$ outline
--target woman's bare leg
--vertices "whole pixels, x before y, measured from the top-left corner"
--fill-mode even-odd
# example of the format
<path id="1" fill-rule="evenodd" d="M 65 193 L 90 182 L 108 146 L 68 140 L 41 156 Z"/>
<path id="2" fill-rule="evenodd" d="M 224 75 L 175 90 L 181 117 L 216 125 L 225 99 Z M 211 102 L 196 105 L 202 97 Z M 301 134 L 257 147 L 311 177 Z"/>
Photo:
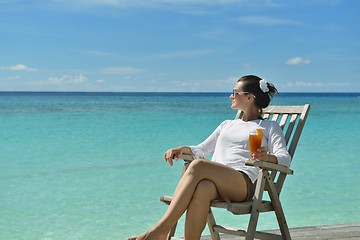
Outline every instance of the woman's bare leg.
<path id="1" fill-rule="evenodd" d="M 211 201 L 219 198 L 215 184 L 211 181 L 207 180 L 203 180 L 199 182 L 193 196 L 193 197 L 187 209 L 185 224 L 185 239 L 200 239 L 201 234 L 205 227 Z"/>
<path id="2" fill-rule="evenodd" d="M 244 201 L 247 195 L 247 189 L 246 182 L 243 176 L 237 171 L 219 164 L 214 164 L 217 166 L 205 167 L 200 165 L 207 165 L 207 162 L 199 162 L 199 166 L 200 170 L 197 171 L 197 174 L 201 175 L 206 173 L 198 173 L 204 171 L 209 173 L 213 171 L 217 171 L 216 176 L 209 174 L 208 180 L 202 180 L 198 185 L 188 208 L 187 213 L 185 227 L 185 239 L 200 239 L 202 231 L 205 227 L 210 204 L 211 201 L 219 198 L 226 201 Z"/>
<path id="3" fill-rule="evenodd" d="M 218 195 L 225 201 L 241 201 L 245 199 L 247 194 L 246 181 L 240 173 L 233 169 L 218 163 L 205 160 L 195 160 L 190 165 L 186 172 L 185 172 L 178 185 L 173 196 L 173 199 L 164 215 L 155 226 L 144 234 L 132 239 L 143 240 L 141 239 L 154 240 L 158 240 L 165 239 L 167 234 L 171 228 L 188 208 L 193 198 L 196 189 L 200 181 L 205 180 L 211 181 L 216 187 Z M 195 218 L 196 212 L 192 211 L 191 213 Z"/>

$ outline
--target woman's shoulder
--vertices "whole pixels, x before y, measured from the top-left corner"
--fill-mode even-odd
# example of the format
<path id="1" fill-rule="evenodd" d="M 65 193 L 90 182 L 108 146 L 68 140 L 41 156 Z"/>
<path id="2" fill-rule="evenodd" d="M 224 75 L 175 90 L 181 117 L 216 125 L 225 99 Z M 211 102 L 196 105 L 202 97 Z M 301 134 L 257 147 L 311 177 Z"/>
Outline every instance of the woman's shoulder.
<path id="1" fill-rule="evenodd" d="M 233 120 L 227 119 L 225 120 L 223 120 L 219 125 L 220 128 L 222 128 L 234 125 L 235 124 L 240 120 L 236 119 L 238 120 L 231 119 Z"/>
<path id="2" fill-rule="evenodd" d="M 227 124 L 232 124 L 234 121 L 235 120 L 225 119 L 227 120 L 223 120 L 220 124 L 222 126 L 229 125 Z"/>

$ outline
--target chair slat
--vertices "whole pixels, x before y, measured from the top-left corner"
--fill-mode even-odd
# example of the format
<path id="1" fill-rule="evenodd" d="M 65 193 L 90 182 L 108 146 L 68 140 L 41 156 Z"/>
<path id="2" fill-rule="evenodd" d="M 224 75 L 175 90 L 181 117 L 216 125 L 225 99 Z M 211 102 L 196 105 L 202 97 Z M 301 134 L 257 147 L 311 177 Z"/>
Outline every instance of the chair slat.
<path id="1" fill-rule="evenodd" d="M 279 116 L 279 114 L 273 114 L 271 120 L 273 121 L 277 121 Z"/>
<path id="2" fill-rule="evenodd" d="M 279 123 L 280 126 L 283 130 L 284 128 L 284 127 L 287 121 L 289 115 L 288 114 L 284 114 L 281 119 Z"/>
<path id="3" fill-rule="evenodd" d="M 303 112 L 304 108 L 304 106 L 270 106 L 262 110 L 264 114 L 270 113 L 287 114 L 300 114 Z M 306 105 L 308 105 L 307 103 Z"/>
<path id="4" fill-rule="evenodd" d="M 293 157 L 301 134 L 307 118 L 308 114 L 310 110 L 310 106 L 309 104 L 305 104 L 301 113 L 297 127 L 293 136 L 293 138 L 289 146 L 288 150 L 291 156 Z"/>
<path id="5" fill-rule="evenodd" d="M 286 131 L 284 135 L 285 135 L 286 144 L 288 145 L 289 142 L 291 138 L 292 133 L 296 123 L 297 117 L 298 119 L 298 114 L 292 114 L 289 122 L 287 125 L 287 127 Z M 290 155 L 292 156 L 291 153 Z"/>

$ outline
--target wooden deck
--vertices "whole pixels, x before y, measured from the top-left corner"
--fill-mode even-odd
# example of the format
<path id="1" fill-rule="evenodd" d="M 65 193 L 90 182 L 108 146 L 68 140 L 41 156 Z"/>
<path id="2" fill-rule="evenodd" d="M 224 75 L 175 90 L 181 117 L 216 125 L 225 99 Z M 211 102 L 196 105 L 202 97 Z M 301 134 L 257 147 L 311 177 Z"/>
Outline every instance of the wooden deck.
<path id="1" fill-rule="evenodd" d="M 347 239 L 354 240 L 360 240 L 360 223 L 352 223 L 350 224 L 332 225 L 314 226 L 294 228 L 290 229 L 292 240 L 343 240 Z M 228 235 L 221 235 L 221 239 L 228 240 L 243 240 L 243 237 L 239 237 Z M 209 240 L 212 238 L 209 236 L 205 236 L 200 239 L 205 240 Z M 278 232 L 276 231 L 269 231 L 272 232 Z"/>

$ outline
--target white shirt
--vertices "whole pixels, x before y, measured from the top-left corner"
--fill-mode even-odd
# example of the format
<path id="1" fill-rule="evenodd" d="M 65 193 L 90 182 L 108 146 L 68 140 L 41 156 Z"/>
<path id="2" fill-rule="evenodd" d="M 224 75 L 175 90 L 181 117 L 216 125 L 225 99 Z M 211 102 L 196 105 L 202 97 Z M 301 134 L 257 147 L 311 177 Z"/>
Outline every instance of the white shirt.
<path id="1" fill-rule="evenodd" d="M 254 183 L 258 176 L 259 168 L 245 165 L 245 162 L 250 158 L 250 154 L 248 144 L 249 133 L 250 131 L 260 127 L 263 132 L 262 147 L 265 147 L 268 152 L 275 155 L 279 165 L 290 166 L 291 158 L 287 150 L 283 132 L 278 123 L 274 121 L 262 120 L 244 121 L 240 119 L 223 121 L 207 139 L 201 143 L 195 146 L 190 146 L 191 149 L 196 158 L 205 158 L 213 154 L 212 161 L 219 162 L 236 170 L 245 172 Z"/>

